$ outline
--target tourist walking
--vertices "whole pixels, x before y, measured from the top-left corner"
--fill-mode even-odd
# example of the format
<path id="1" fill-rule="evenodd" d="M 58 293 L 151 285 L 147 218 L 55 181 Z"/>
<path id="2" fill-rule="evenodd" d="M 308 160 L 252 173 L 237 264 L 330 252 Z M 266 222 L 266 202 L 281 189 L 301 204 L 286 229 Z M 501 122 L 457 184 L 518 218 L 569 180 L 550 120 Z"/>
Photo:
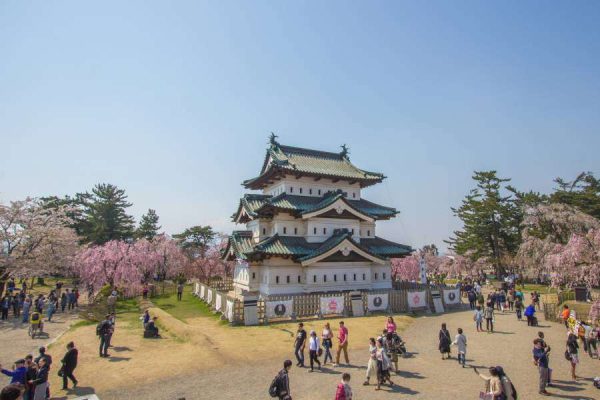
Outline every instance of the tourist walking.
<path id="1" fill-rule="evenodd" d="M 483 330 L 482 326 L 483 322 L 483 313 L 480 306 L 477 306 L 475 311 L 474 314 L 473 318 L 476 324 L 476 328 L 477 332 L 482 332 Z"/>
<path id="2" fill-rule="evenodd" d="M 473 310 L 475 309 L 476 299 L 477 301 L 477 295 L 475 291 L 474 290 L 470 290 L 467 295 L 469 303 L 470 309 Z"/>
<path id="3" fill-rule="evenodd" d="M 520 296 L 516 296 L 515 300 L 515 304 L 514 306 L 516 313 L 517 318 L 520 322 L 522 319 L 522 317 L 523 303 Z"/>
<path id="4" fill-rule="evenodd" d="M 484 311 L 484 317 L 486 321 L 486 331 L 489 333 L 493 333 L 494 327 L 494 313 L 493 304 L 492 302 L 488 302 Z"/>
<path id="5" fill-rule="evenodd" d="M 62 376 L 63 384 L 62 389 L 67 391 L 68 387 L 68 378 L 72 381 L 74 389 L 77 386 L 78 382 L 73 373 L 77 366 L 78 356 L 78 351 L 75 347 L 74 342 L 69 342 L 67 345 L 67 352 L 61 361 L 62 365 L 61 369 L 59 372 L 59 376 Z"/>
<path id="6" fill-rule="evenodd" d="M 48 304 L 46 312 L 48 322 L 52 322 L 52 318 L 55 312 L 56 308 L 55 303 L 51 301 Z"/>
<path id="7" fill-rule="evenodd" d="M 389 316 L 386 323 L 386 329 L 387 333 L 395 333 L 397 328 L 396 324 L 392 316 Z"/>
<path id="8" fill-rule="evenodd" d="M 61 295 L 60 302 L 61 312 L 65 313 L 65 308 L 67 307 L 68 297 L 67 299 L 67 295 L 64 291 Z"/>
<path id="9" fill-rule="evenodd" d="M 26 323 L 29 322 L 29 315 L 32 302 L 30 297 L 26 297 L 23 303 L 22 323 Z"/>
<path id="10" fill-rule="evenodd" d="M 182 297 L 184 288 L 184 284 L 180 282 L 177 287 L 177 300 L 180 301 L 182 300 Z"/>
<path id="11" fill-rule="evenodd" d="M 272 397 L 276 397 L 280 400 L 292 400 L 289 381 L 289 371 L 292 366 L 292 360 L 285 360 L 283 364 L 283 368 L 277 375 L 271 384 L 269 389 L 269 393 Z"/>
<path id="12" fill-rule="evenodd" d="M 477 295 L 477 303 L 483 310 L 485 303 L 485 299 L 482 293 L 480 291 Z"/>
<path id="13" fill-rule="evenodd" d="M 578 352 L 579 346 L 577 342 L 577 336 L 571 332 L 568 337 L 566 345 L 567 349 L 565 353 L 565 357 L 567 358 L 571 365 L 571 376 L 573 380 L 577 380 L 576 367 L 579 362 Z"/>
<path id="14" fill-rule="evenodd" d="M 48 378 L 49 366 L 47 363 L 45 358 L 41 358 L 37 363 L 38 365 L 38 369 L 34 380 L 29 381 L 29 385 L 30 384 L 34 385 L 34 391 L 33 400 L 46 400 L 47 396 L 48 382 Z"/>
<path id="15" fill-rule="evenodd" d="M 447 359 L 451 358 L 450 353 L 451 337 L 449 331 L 448 331 L 445 323 L 442 323 L 441 328 L 438 335 L 439 341 L 438 349 L 442 355 L 442 360 L 445 360 L 444 355 L 447 354 Z"/>
<path id="16" fill-rule="evenodd" d="M 501 290 L 498 295 L 497 299 L 497 303 L 498 301 L 500 311 L 503 312 L 505 311 L 507 298 L 506 297 L 506 292 L 503 290 Z"/>
<path id="17" fill-rule="evenodd" d="M 569 328 L 568 322 L 570 315 L 570 310 L 568 305 L 566 304 L 564 304 L 562 312 L 560 314 L 561 319 L 562 319 L 564 324 L 567 329 Z"/>
<path id="18" fill-rule="evenodd" d="M 514 310 L 515 296 L 515 292 L 512 288 L 508 293 L 507 296 L 507 300 L 510 312 Z"/>
<path id="19" fill-rule="evenodd" d="M 394 367 L 394 371 L 398 372 L 398 354 L 397 347 L 394 342 L 394 334 L 388 332 L 384 338 L 383 344 L 386 351 L 386 355 L 387 355 L 390 362 Z"/>
<path id="20" fill-rule="evenodd" d="M 324 356 L 323 365 L 326 365 L 328 359 L 333 364 L 333 360 L 331 352 L 332 345 L 333 333 L 330 327 L 330 323 L 326 323 L 322 332 L 322 344 L 325 349 Z"/>
<path id="21" fill-rule="evenodd" d="M 74 289 L 69 293 L 68 300 L 68 308 L 69 310 L 73 310 L 76 306 L 77 302 L 77 296 L 76 289 Z"/>
<path id="22" fill-rule="evenodd" d="M 99 354 L 100 357 L 109 357 L 108 351 L 108 347 L 110 343 L 110 339 L 112 334 L 110 320 L 109 322 L 110 315 L 106 315 L 104 320 L 99 323 L 97 327 L 97 335 L 100 337 Z"/>
<path id="23" fill-rule="evenodd" d="M 342 381 L 338 385 L 336 391 L 335 400 L 352 400 L 352 392 L 351 388 L 349 384 L 351 377 L 349 373 L 344 373 L 342 376 Z"/>
<path id="24" fill-rule="evenodd" d="M 476 367 L 472 368 L 476 374 L 482 379 L 486 382 L 485 387 L 485 392 L 492 395 L 494 400 L 503 400 L 503 393 L 502 384 L 498 372 L 495 367 L 490 367 L 489 370 L 490 376 L 487 376 L 480 373 Z"/>
<path id="25" fill-rule="evenodd" d="M 348 355 L 348 337 L 349 333 L 347 328 L 345 326 L 343 321 L 339 321 L 338 342 L 339 342 L 336 357 L 336 365 L 340 365 L 340 355 L 343 350 L 345 360 L 347 365 L 351 364 L 350 363 Z"/>
<path id="26" fill-rule="evenodd" d="M 544 340 L 539 338 L 534 340 L 533 356 L 534 364 L 538 367 L 539 377 L 539 385 L 538 390 L 539 394 L 548 396 L 549 394 L 546 390 L 549 378 L 549 368 L 548 353 L 551 349 L 548 347 L 544 348 L 543 346 Z"/>
<path id="27" fill-rule="evenodd" d="M 318 369 L 321 370 L 321 364 L 318 358 L 318 352 L 320 348 L 319 340 L 315 331 L 311 330 L 310 334 L 309 343 L 309 352 L 310 364 L 310 368 L 309 372 L 314 372 L 314 363 L 318 363 Z"/>
<path id="28" fill-rule="evenodd" d="M 304 350 L 306 342 L 307 336 L 306 332 L 303 327 L 303 323 L 301 321 L 298 325 L 298 328 L 295 341 L 294 346 L 295 355 L 297 359 L 297 367 L 304 367 Z"/>
<path id="29" fill-rule="evenodd" d="M 379 339 L 381 340 L 376 341 L 377 351 L 376 349 L 377 369 L 378 382 L 376 390 L 380 390 L 381 384 L 385 384 L 386 380 L 390 385 L 391 386 L 395 385 L 391 380 L 390 373 L 389 374 L 390 363 L 385 350 L 383 346 L 383 340 Z"/>
<path id="30" fill-rule="evenodd" d="M 467 339 L 463 332 L 462 327 L 457 329 L 458 334 L 455 336 L 455 340 L 451 343 L 457 346 L 458 350 L 458 362 L 464 369 L 466 361 Z"/>
<path id="31" fill-rule="evenodd" d="M 539 339 L 542 347 L 544 350 L 546 354 L 548 369 L 548 375 L 547 386 L 552 386 L 551 383 L 551 370 L 549 366 L 549 354 L 551 350 L 550 346 L 545 342 L 545 336 L 543 332 L 542 331 L 538 331 L 538 337 L 535 339 Z"/>
<path id="32" fill-rule="evenodd" d="M 10 301 L 10 297 L 7 295 L 2 298 L 2 299 L 0 303 L 1 313 L 1 319 L 4 320 L 8 320 L 8 315 L 11 303 Z"/>
<path id="33" fill-rule="evenodd" d="M 596 325 L 591 327 L 589 334 L 588 341 L 588 353 L 591 358 L 598 357 L 599 357 L 598 348 L 598 341 L 600 338 L 600 328 L 596 322 Z"/>
<path id="34" fill-rule="evenodd" d="M 366 376 L 366 380 L 362 385 L 369 385 L 371 376 L 375 376 L 377 380 L 377 349 L 376 342 L 374 338 L 369 338 L 369 358 L 367 366 Z"/>

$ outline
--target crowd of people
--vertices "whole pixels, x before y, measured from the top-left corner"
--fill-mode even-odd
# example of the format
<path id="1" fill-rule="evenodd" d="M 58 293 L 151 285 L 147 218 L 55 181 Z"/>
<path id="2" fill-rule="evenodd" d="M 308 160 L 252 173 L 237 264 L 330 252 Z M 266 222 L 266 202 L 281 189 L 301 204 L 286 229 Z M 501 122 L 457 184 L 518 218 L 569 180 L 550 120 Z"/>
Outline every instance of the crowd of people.
<path id="1" fill-rule="evenodd" d="M 0 400 L 45 400 L 50 398 L 50 392 L 49 375 L 52 370 L 53 360 L 52 356 L 48 354 L 45 347 L 40 347 L 38 356 L 34 358 L 33 355 L 28 355 L 24 358 L 15 361 L 12 370 L 5 369 L 0 366 L 0 372 L 10 377 L 10 384 L 0 391 Z M 72 341 L 67 344 L 67 350 L 61 361 L 61 365 L 58 371 L 58 375 L 62 377 L 63 383 L 62 390 L 68 390 L 68 385 L 69 379 L 72 383 L 73 387 L 77 386 L 78 382 L 74 375 L 78 359 L 78 351 Z"/>

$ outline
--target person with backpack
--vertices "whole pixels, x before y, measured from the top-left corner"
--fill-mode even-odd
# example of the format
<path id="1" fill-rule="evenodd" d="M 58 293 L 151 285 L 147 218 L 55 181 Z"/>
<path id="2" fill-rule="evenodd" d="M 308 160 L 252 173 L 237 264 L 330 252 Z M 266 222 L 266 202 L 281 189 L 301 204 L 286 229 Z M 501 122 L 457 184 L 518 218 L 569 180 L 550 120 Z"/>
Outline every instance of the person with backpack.
<path id="1" fill-rule="evenodd" d="M 270 397 L 277 398 L 280 400 L 292 400 L 290 389 L 289 381 L 289 377 L 288 373 L 292 366 L 292 360 L 285 360 L 283 364 L 283 368 L 277 375 L 273 380 L 269 388 L 269 393 Z"/>
<path id="2" fill-rule="evenodd" d="M 307 336 L 306 332 L 303 327 L 303 323 L 301 321 L 298 325 L 298 328 L 294 345 L 295 355 L 297 359 L 297 367 L 304 367 L 304 352 Z"/>
<path id="3" fill-rule="evenodd" d="M 571 366 L 571 375 L 573 380 L 576 381 L 578 377 L 577 378 L 576 371 L 576 367 L 579 362 L 578 352 L 579 346 L 577 342 L 577 337 L 574 333 L 570 333 L 567 340 L 566 347 L 567 349 L 565 353 L 565 358 L 570 362 Z"/>
<path id="4" fill-rule="evenodd" d="M 517 393 L 515 388 L 512 382 L 505 372 L 501 366 L 496 366 L 495 368 L 498 373 L 502 387 L 503 393 L 503 400 L 517 400 Z"/>
<path id="5" fill-rule="evenodd" d="M 344 373 L 342 376 L 342 381 L 338 385 L 336 391 L 335 400 L 352 400 L 352 392 L 351 388 L 349 384 L 351 377 L 349 373 Z"/>
<path id="6" fill-rule="evenodd" d="M 98 324 L 96 330 L 96 335 L 100 337 L 99 353 L 100 357 L 109 357 L 108 351 L 108 347 L 110 343 L 110 339 L 112 334 L 111 330 L 112 330 L 111 324 L 109 320 L 110 315 L 106 315 L 105 319 Z"/>

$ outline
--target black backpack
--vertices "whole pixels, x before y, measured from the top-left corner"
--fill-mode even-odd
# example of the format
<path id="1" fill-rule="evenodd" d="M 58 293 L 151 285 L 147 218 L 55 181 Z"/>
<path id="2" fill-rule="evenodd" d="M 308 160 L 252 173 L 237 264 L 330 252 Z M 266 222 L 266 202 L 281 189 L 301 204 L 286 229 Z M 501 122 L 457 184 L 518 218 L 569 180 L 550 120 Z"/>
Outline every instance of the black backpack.
<path id="1" fill-rule="evenodd" d="M 102 321 L 97 325 L 96 330 L 96 335 L 99 336 L 104 335 L 106 332 L 106 321 Z"/>
<path id="2" fill-rule="evenodd" d="M 278 374 L 273 380 L 269 388 L 269 395 L 274 398 L 279 396 L 280 388 L 279 389 L 280 383 L 280 375 Z"/>

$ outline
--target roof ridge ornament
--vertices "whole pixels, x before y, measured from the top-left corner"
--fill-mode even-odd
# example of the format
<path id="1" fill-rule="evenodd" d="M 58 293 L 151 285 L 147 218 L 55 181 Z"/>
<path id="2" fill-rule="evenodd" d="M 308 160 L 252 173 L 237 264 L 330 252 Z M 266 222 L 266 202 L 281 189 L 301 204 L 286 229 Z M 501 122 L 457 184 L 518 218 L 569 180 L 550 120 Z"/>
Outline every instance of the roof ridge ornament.
<path id="1" fill-rule="evenodd" d="M 279 144 L 276 139 L 278 137 L 275 133 L 271 131 L 271 134 L 269 138 L 269 143 L 272 145 L 279 146 Z"/>
<path id="2" fill-rule="evenodd" d="M 340 154 L 344 159 L 349 160 L 349 146 L 348 146 L 345 144 L 341 145 L 343 146 L 339 146 L 342 148 L 342 152 Z"/>

